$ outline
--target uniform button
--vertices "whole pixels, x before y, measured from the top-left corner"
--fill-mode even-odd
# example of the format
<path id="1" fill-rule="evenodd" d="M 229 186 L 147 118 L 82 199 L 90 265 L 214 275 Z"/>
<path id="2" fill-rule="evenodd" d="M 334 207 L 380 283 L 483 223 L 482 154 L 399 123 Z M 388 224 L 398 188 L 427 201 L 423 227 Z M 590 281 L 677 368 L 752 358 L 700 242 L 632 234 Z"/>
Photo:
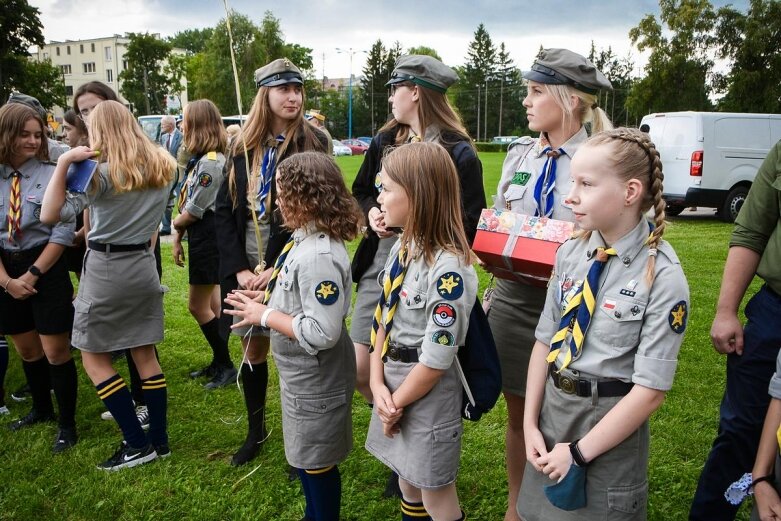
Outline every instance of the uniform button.
<path id="1" fill-rule="evenodd" d="M 320 408 L 323 410 L 326 409 L 327 405 L 326 407 L 326 404 L 321 404 Z"/>
<path id="2" fill-rule="evenodd" d="M 458 434 L 457 432 L 453 432 L 452 437 L 453 439 L 457 438 Z"/>
<path id="3" fill-rule="evenodd" d="M 320 234 L 319 238 L 325 238 L 325 235 L 324 234 Z"/>
<path id="4" fill-rule="evenodd" d="M 592 258 L 593 254 L 593 252 L 592 251 L 588 251 L 586 254 L 587 258 L 590 259 Z"/>
<path id="5" fill-rule="evenodd" d="M 615 317 L 620 319 L 622 315 L 620 311 L 616 310 L 614 313 L 614 315 Z"/>
<path id="6" fill-rule="evenodd" d="M 631 260 L 628 256 L 624 256 L 622 260 L 623 264 L 628 266 L 631 262 Z"/>

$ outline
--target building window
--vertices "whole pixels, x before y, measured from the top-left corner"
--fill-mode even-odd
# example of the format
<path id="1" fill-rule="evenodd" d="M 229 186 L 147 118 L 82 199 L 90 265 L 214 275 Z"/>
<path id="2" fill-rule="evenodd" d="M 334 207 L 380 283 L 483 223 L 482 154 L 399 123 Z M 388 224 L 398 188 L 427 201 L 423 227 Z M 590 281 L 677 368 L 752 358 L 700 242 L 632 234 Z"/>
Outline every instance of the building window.
<path id="1" fill-rule="evenodd" d="M 124 61 L 123 59 L 123 70 L 127 70 L 129 65 L 128 62 L 129 61 L 125 59 Z"/>
<path id="2" fill-rule="evenodd" d="M 71 53 L 71 49 L 69 45 L 67 46 L 66 47 L 67 55 L 70 55 Z"/>
<path id="3" fill-rule="evenodd" d="M 43 54 L 44 61 L 45 60 L 49 59 L 49 54 L 45 52 Z"/>
<path id="4" fill-rule="evenodd" d="M 87 63 L 83 63 L 83 72 L 86 74 L 91 73 L 95 73 L 96 71 L 96 66 L 95 62 L 89 62 Z"/>
<path id="5" fill-rule="evenodd" d="M 80 44 L 80 53 L 83 54 L 84 52 L 84 45 L 82 44 Z"/>
<path id="6" fill-rule="evenodd" d="M 59 56 L 60 56 L 60 48 L 58 47 L 56 47 L 56 55 Z"/>
<path id="7" fill-rule="evenodd" d="M 113 70 L 111 69 L 106 69 L 106 78 L 108 83 L 112 83 L 113 81 Z"/>
<path id="8" fill-rule="evenodd" d="M 93 43 L 95 42 L 91 43 L 91 52 L 94 53 L 95 51 L 95 43 Z"/>
<path id="9" fill-rule="evenodd" d="M 104 49 L 104 60 L 107 61 L 112 61 L 112 51 L 111 53 L 112 48 L 110 46 L 106 46 Z"/>
<path id="10" fill-rule="evenodd" d="M 60 65 L 61 73 L 64 75 L 68 75 L 72 74 L 72 69 L 70 64 L 66 64 L 68 65 Z"/>
<path id="11" fill-rule="evenodd" d="M 67 86 L 67 85 L 65 86 L 66 96 L 73 96 L 73 86 Z"/>

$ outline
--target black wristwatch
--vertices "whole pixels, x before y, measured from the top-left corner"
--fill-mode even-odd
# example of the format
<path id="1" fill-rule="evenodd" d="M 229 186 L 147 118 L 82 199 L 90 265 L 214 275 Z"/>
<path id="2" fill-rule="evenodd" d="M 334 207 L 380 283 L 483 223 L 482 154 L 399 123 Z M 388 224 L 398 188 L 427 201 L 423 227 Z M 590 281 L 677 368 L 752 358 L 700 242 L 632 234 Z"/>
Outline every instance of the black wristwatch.
<path id="1" fill-rule="evenodd" d="M 573 461 L 578 467 L 587 467 L 588 465 L 579 449 L 578 445 L 579 439 L 569 444 L 570 451 Z"/>
<path id="2" fill-rule="evenodd" d="M 33 275 L 37 277 L 41 277 L 43 274 L 38 267 L 33 264 L 28 269 L 29 272 Z"/>

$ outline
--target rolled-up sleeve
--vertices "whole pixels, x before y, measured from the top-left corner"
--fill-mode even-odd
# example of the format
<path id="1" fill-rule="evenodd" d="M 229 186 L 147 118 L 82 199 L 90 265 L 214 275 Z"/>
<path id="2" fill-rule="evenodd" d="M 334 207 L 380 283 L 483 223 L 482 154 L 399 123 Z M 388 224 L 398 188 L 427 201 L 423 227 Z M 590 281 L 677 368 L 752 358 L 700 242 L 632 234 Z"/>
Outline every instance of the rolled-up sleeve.
<path id="1" fill-rule="evenodd" d="M 62 245 L 67 247 L 72 246 L 75 235 L 75 221 L 68 221 L 64 222 L 62 221 L 53 226 L 51 235 L 49 241 L 51 243 Z"/>
<path id="2" fill-rule="evenodd" d="M 298 283 L 302 312 L 293 318 L 293 329 L 296 339 L 307 353 L 316 355 L 318 351 L 331 348 L 336 344 L 341 334 L 345 307 L 344 303 L 345 295 L 344 281 L 345 277 L 335 264 L 331 254 L 320 254 L 312 264 L 298 267 Z"/>
<path id="3" fill-rule="evenodd" d="M 192 188 L 192 192 L 189 196 L 185 205 L 185 211 L 197 219 L 201 219 L 206 211 L 214 207 L 216 198 L 222 179 L 222 166 L 217 161 L 207 160 L 202 160 L 198 166 L 198 170 L 192 174 L 192 178 L 188 179 L 188 182 Z"/>
<path id="4" fill-rule="evenodd" d="M 680 264 L 672 264 L 659 270 L 650 291 L 650 297 L 646 308 L 640 341 L 634 361 L 633 383 L 657 390 L 666 391 L 671 388 L 677 365 L 677 357 L 683 340 L 689 314 L 689 294 L 688 285 Z"/>
<path id="5" fill-rule="evenodd" d="M 730 240 L 730 247 L 737 246 L 748 248 L 760 254 L 764 252 L 770 237 L 777 228 L 779 212 L 779 190 L 781 183 L 777 178 L 781 171 L 780 142 L 773 147 L 759 169 L 745 201 L 735 222 L 735 227 Z"/>

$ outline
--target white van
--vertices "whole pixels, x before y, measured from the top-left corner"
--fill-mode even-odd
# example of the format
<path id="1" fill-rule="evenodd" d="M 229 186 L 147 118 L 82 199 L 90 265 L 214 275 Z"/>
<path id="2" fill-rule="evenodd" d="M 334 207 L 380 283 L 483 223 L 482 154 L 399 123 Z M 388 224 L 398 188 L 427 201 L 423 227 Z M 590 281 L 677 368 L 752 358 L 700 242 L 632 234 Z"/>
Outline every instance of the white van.
<path id="1" fill-rule="evenodd" d="M 677 215 L 685 208 L 691 206 L 716 208 L 720 218 L 728 222 L 734 221 L 743 203 L 759 167 L 773 145 L 781 139 L 781 114 L 720 113 L 716 112 L 671 112 L 650 114 L 642 119 L 640 129 L 648 132 L 660 153 L 663 165 L 664 181 L 664 198 L 667 203 L 667 215 Z"/>

